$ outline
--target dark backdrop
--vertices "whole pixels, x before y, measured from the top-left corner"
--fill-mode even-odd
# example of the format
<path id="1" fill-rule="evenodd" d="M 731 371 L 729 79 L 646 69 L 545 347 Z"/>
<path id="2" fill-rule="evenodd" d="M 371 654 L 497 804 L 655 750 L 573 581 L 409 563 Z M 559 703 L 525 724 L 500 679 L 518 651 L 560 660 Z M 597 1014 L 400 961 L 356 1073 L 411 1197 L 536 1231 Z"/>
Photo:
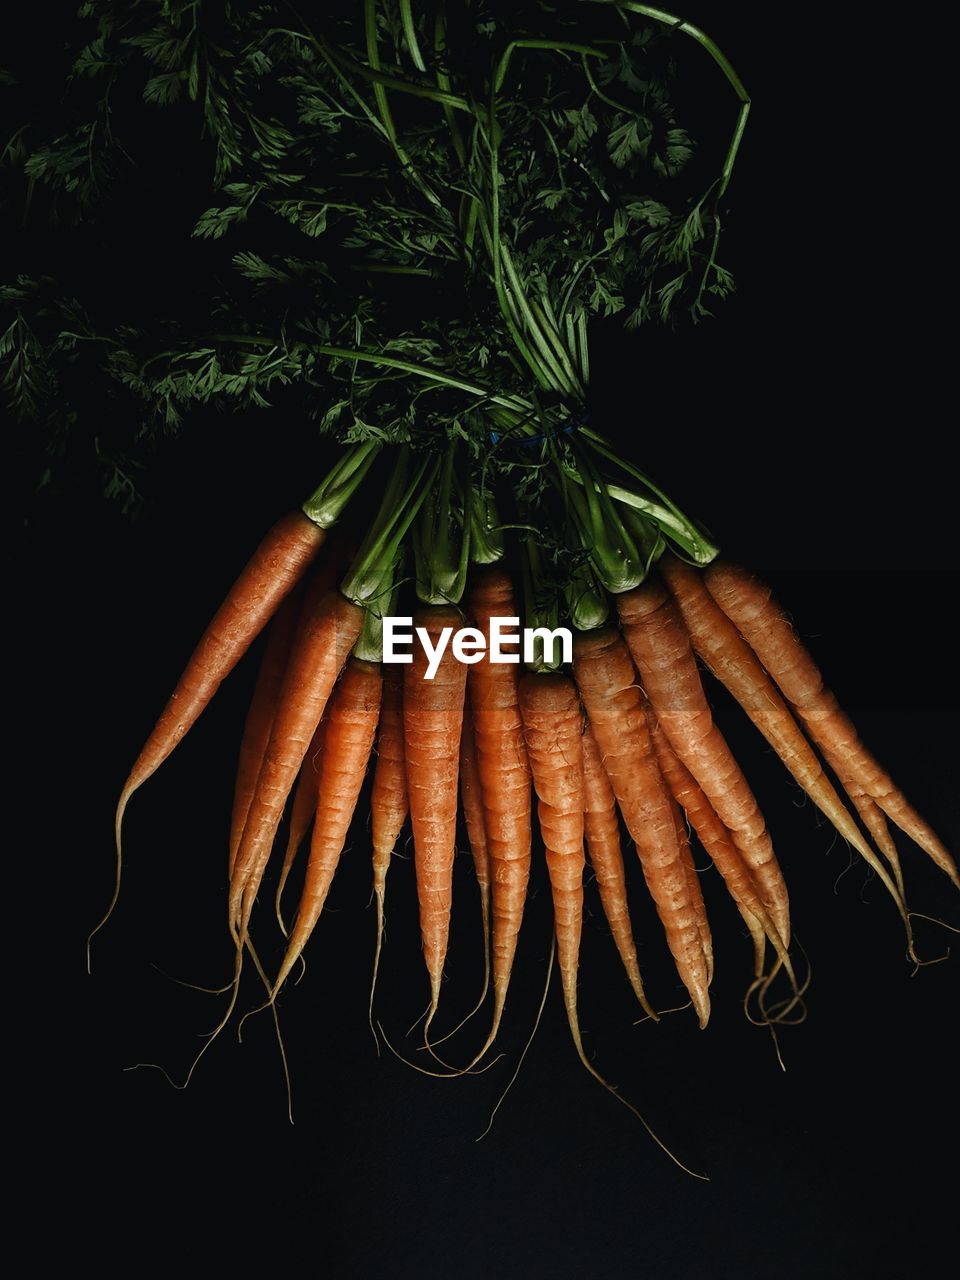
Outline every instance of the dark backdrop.
<path id="1" fill-rule="evenodd" d="M 641 1027 L 592 890 L 579 990 L 589 1053 L 684 1160 L 713 1179 L 701 1184 L 678 1172 L 575 1060 L 555 983 L 538 1034 L 489 1136 L 476 1144 L 536 1015 L 549 940 L 549 889 L 536 871 L 502 1039 L 507 1059 L 477 1078 L 433 1081 L 374 1049 L 365 1009 L 373 936 L 366 829 L 358 823 L 300 984 L 285 991 L 280 1010 L 295 1092 L 291 1128 L 273 1031 L 263 1014 L 218 1040 L 183 1093 L 135 1062 L 160 1061 L 180 1078 L 223 1001 L 176 985 L 161 973 L 212 986 L 227 980 L 230 956 L 221 935 L 223 861 L 235 751 L 255 664 L 244 664 L 169 765 L 131 802 L 125 894 L 85 976 L 82 939 L 110 892 L 112 807 L 128 767 L 211 610 L 268 523 L 304 495 L 324 462 L 309 430 L 295 420 L 209 416 L 155 462 L 147 508 L 133 525 L 97 497 L 82 476 L 55 500 L 29 501 L 14 566 L 26 652 L 9 673 L 8 700 L 30 708 L 9 747 L 24 768 L 7 801 L 26 823 L 7 855 L 28 878 L 7 913 L 29 927 L 14 988 L 25 995 L 22 1096 L 37 1137 L 26 1156 L 28 1198 L 46 1204 L 74 1259 L 112 1271 L 162 1259 L 284 1267 L 296 1259 L 330 1275 L 848 1277 L 947 1273 L 957 1131 L 953 1040 L 960 974 L 951 960 L 910 976 L 896 915 L 881 889 L 830 835 L 727 699 L 715 691 L 717 714 L 760 794 L 793 894 L 797 935 L 814 967 L 807 1025 L 782 1034 L 783 1073 L 767 1034 L 746 1025 L 739 1006 L 750 950 L 712 872 L 703 876 L 718 946 L 713 1022 L 702 1034 L 683 1013 Z M 939 316 L 941 192 L 936 164 L 940 89 L 929 30 L 864 28 L 855 6 L 834 6 L 813 18 L 755 5 L 694 6 L 754 91 L 755 108 L 732 193 L 727 253 L 740 293 L 715 321 L 677 336 L 645 332 L 631 345 L 597 344 L 594 410 L 683 505 L 704 517 L 729 554 L 752 564 L 772 581 L 868 742 L 955 851 L 960 848 L 956 779 L 954 472 L 943 456 L 946 340 Z M 404 1054 L 423 1060 L 404 1033 L 426 1000 L 409 856 L 391 869 L 379 1016 Z M 477 906 L 463 857 L 441 1028 L 469 1008 L 479 980 Z M 958 922 L 956 895 L 915 848 L 903 846 L 913 906 Z M 654 919 L 637 891 L 637 930 L 652 996 L 662 1006 L 677 998 Z M 136 236 L 155 242 L 168 287 L 190 288 L 163 247 L 177 209 L 176 183 L 166 184 Z M 5 242 L 19 270 L 79 250 L 31 227 Z M 47 26 L 21 49 L 31 76 L 47 75 Z M 919 923 L 924 954 L 942 955 L 951 935 Z M 106 289 L 123 287 L 123 239 Z M 468 1036 L 445 1047 L 461 1063 Z"/>

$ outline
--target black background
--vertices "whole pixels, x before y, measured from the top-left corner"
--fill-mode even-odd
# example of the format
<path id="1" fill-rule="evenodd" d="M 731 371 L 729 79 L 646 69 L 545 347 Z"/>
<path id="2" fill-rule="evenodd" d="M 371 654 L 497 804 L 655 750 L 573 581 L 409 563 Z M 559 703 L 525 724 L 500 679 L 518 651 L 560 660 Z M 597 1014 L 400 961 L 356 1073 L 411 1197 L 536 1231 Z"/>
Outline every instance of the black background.
<path id="1" fill-rule="evenodd" d="M 592 895 L 581 970 L 581 1017 L 593 1059 L 708 1184 L 681 1174 L 575 1060 L 555 983 L 537 1037 L 488 1137 L 476 1144 L 534 1020 L 549 942 L 548 886 L 536 872 L 502 1039 L 508 1059 L 477 1078 L 433 1081 L 374 1049 L 364 1007 L 373 940 L 366 831 L 358 823 L 300 984 L 285 991 L 280 1012 L 293 1076 L 295 1125 L 290 1127 L 275 1041 L 263 1014 L 215 1043 L 186 1092 L 132 1063 L 159 1060 L 180 1077 L 223 1002 L 174 984 L 157 970 L 211 986 L 227 980 L 230 948 L 220 936 L 223 855 L 235 752 L 255 665 L 244 664 L 171 762 L 130 804 L 124 896 L 85 976 L 82 939 L 110 892 L 112 807 L 127 769 L 205 621 L 267 524 L 308 490 L 324 462 L 308 428 L 276 414 L 247 421 L 212 416 L 156 461 L 148 509 L 132 526 L 80 482 L 54 502 L 32 503 L 14 542 L 25 654 L 10 672 L 9 702 L 30 707 L 11 746 L 24 771 L 8 801 L 26 823 L 7 855 L 28 876 L 7 914 L 28 924 L 28 943 L 9 954 L 11 983 L 24 1000 L 21 1095 L 36 1137 L 25 1157 L 27 1194 L 51 1206 L 76 1258 L 110 1269 L 169 1258 L 197 1264 L 303 1263 L 333 1275 L 848 1277 L 947 1273 L 954 1197 L 956 960 L 910 975 L 894 908 L 800 798 L 754 732 L 717 691 L 716 712 L 760 796 L 793 894 L 796 931 L 814 967 L 808 1023 L 780 1038 L 788 1071 L 779 1070 L 768 1035 L 745 1024 L 739 1006 L 750 950 L 712 872 L 703 876 L 718 948 L 713 1021 L 702 1034 L 684 1012 L 642 1027 Z M 716 321 L 676 336 L 646 332 L 631 346 L 597 343 L 594 409 L 651 473 L 710 525 L 727 551 L 770 578 L 871 747 L 956 852 L 960 845 L 956 784 L 954 473 L 943 457 L 948 350 L 939 316 L 943 195 L 936 163 L 941 84 L 928 30 L 866 28 L 852 5 L 813 18 L 731 3 L 690 12 L 719 38 L 754 94 L 755 108 L 731 195 L 727 255 L 740 291 Z M 403 1033 L 426 1001 L 409 858 L 392 866 L 379 1014 L 405 1055 L 423 1059 Z M 452 1026 L 477 991 L 479 933 L 467 859 L 460 858 L 443 1027 Z M 903 847 L 913 907 L 958 922 L 950 885 L 913 847 Z M 635 892 L 641 959 L 657 1004 L 677 999 L 652 915 Z M 126 254 L 176 231 L 177 183 L 165 181 L 136 245 L 117 241 L 116 288 Z M 31 228 L 12 248 L 18 270 L 65 250 Z M 924 954 L 942 955 L 951 935 L 919 923 Z M 46 66 L 39 29 L 22 55 L 36 77 Z M 468 1036 L 446 1047 L 462 1062 Z"/>

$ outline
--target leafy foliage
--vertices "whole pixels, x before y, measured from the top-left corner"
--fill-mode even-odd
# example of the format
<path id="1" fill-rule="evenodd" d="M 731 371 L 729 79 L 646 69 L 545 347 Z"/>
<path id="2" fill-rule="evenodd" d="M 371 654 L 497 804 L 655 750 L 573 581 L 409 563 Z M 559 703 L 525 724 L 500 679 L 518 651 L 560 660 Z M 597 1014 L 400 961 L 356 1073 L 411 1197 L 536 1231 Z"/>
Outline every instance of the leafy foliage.
<path id="1" fill-rule="evenodd" d="M 589 378 L 588 330 L 592 318 L 619 315 L 626 327 L 700 317 L 733 286 L 718 260 L 720 180 L 708 181 L 674 102 L 674 79 L 707 65 L 691 40 L 678 63 L 678 40 L 665 23 L 638 18 L 616 1 L 555 7 L 543 0 L 484 0 L 455 6 L 339 0 L 305 16 L 275 0 L 246 6 L 231 0 L 90 0 L 79 9 L 84 38 L 74 54 L 60 119 L 43 136 L 25 125 L 5 157 L 46 200 L 47 215 L 81 227 L 113 215 L 134 167 L 149 165 L 157 134 L 172 132 L 185 156 L 195 269 L 190 311 L 101 308 L 95 290 L 71 291 L 70 280 L 11 282 L 0 294 L 0 392 L 20 417 L 55 425 L 50 438 L 62 439 L 77 417 L 69 374 L 82 366 L 88 384 L 128 406 L 131 452 L 158 432 L 180 429 L 194 406 L 260 408 L 291 400 L 323 431 L 344 440 L 382 439 L 428 449 L 459 436 L 489 469 L 515 468 L 513 453 L 490 442 L 556 430 L 585 400 Z M 525 470 L 523 484 L 536 487 L 536 469 Z"/>

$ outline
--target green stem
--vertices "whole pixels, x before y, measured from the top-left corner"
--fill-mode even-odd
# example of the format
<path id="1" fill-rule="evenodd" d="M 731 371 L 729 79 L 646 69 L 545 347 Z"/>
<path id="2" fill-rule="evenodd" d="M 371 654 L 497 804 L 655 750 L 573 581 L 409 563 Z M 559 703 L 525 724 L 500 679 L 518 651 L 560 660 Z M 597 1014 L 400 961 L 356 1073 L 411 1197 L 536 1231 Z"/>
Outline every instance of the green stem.
<path id="1" fill-rule="evenodd" d="M 417 594 L 424 603 L 433 604 L 457 603 L 461 599 L 466 583 L 472 522 L 471 515 L 471 485 L 464 492 L 462 517 L 458 518 L 455 508 L 455 459 L 458 442 L 452 440 L 440 465 L 435 489 L 431 496 L 432 502 L 423 504 L 414 531 L 413 540 Z"/>
<path id="2" fill-rule="evenodd" d="M 360 62 L 343 48 L 331 43 L 311 30 L 309 25 L 292 4 L 287 4 L 304 29 L 297 31 L 283 27 L 270 28 L 278 34 L 285 34 L 313 45 L 345 86 L 367 115 L 371 115 L 370 111 L 345 79 L 341 68 L 346 68 L 361 78 L 393 90 L 440 103 L 470 115 L 474 115 L 474 108 L 464 99 L 451 93 L 433 89 L 375 69 Z"/>
<path id="3" fill-rule="evenodd" d="M 368 62 L 372 71 L 376 73 L 381 73 L 376 22 L 376 0 L 364 0 L 364 27 Z M 380 79 L 374 79 L 373 90 L 378 112 L 389 140 L 398 153 L 396 131 L 387 98 L 385 86 Z"/>
<path id="4" fill-rule="evenodd" d="M 605 588 L 616 594 L 633 588 L 643 581 L 646 571 L 640 552 L 615 505 L 606 485 L 597 475 L 590 460 L 584 453 L 575 450 L 576 468 L 560 468 L 569 478 L 578 480 L 581 487 L 575 490 L 564 485 L 564 491 L 581 544 L 589 553 L 594 570 Z"/>
<path id="5" fill-rule="evenodd" d="M 577 332 L 577 346 L 582 379 L 585 385 L 589 385 L 590 373 L 587 320 L 585 312 L 581 311 L 578 315 L 576 320 Z"/>
<path id="6" fill-rule="evenodd" d="M 434 50 L 437 62 L 436 81 L 439 89 L 445 94 L 449 94 L 451 86 L 450 78 L 442 68 L 446 46 L 446 27 L 442 3 L 437 10 L 434 29 Z M 462 166 L 466 164 L 466 149 L 461 131 L 452 106 L 447 102 L 443 102 L 442 108 L 450 132 L 455 153 Z"/>
<path id="7" fill-rule="evenodd" d="M 609 253 L 609 248 L 605 247 L 586 258 L 578 265 L 565 290 L 561 304 L 559 314 L 561 318 L 565 318 L 575 288 L 584 272 L 591 264 Z"/>
<path id="8" fill-rule="evenodd" d="M 494 276 L 494 286 L 501 312 L 520 355 L 527 364 L 542 389 L 551 390 L 550 380 L 528 345 L 514 317 L 514 308 L 505 290 L 503 278 L 503 249 L 500 233 L 499 167 L 498 146 L 496 142 L 495 101 L 491 95 L 490 114 L 490 162 L 491 210 L 489 231 L 484 225 L 485 219 L 481 217 L 481 231 L 491 254 Z"/>
<path id="9" fill-rule="evenodd" d="M 634 114 L 633 109 L 625 104 L 618 102 L 602 91 L 594 79 L 587 57 L 582 57 L 582 64 L 585 76 L 592 92 L 598 99 L 614 109 L 629 115 Z"/>
<path id="10" fill-rule="evenodd" d="M 728 81 L 741 104 L 734 130 L 724 161 L 716 199 L 722 198 L 729 184 L 751 106 L 751 100 L 742 82 L 726 55 L 708 35 L 695 26 L 676 16 L 658 8 L 630 0 L 592 0 L 590 1 L 650 18 L 691 37 L 705 49 Z"/>
<path id="11" fill-rule="evenodd" d="M 359 551 L 341 588 L 342 593 L 353 602 L 366 607 L 383 598 L 390 589 L 395 562 L 402 542 L 419 511 L 430 485 L 429 481 L 438 466 L 435 458 L 424 458 L 415 462 L 409 446 L 403 445 L 385 490 L 378 514 Z"/>
<path id="12" fill-rule="evenodd" d="M 313 45 L 324 62 L 344 90 L 374 127 L 382 128 L 382 123 L 347 78 L 337 60 L 337 56 L 341 55 L 341 51 L 313 33 L 308 25 L 291 5 L 292 10 L 303 26 L 304 31 L 296 31 L 286 28 L 273 28 L 279 34 L 285 34 Z"/>
<path id="13" fill-rule="evenodd" d="M 498 63 L 493 82 L 493 93 L 498 94 L 502 87 L 514 52 L 519 49 L 538 49 L 547 51 L 576 53 L 584 57 L 594 57 L 605 60 L 609 55 L 605 52 L 592 46 L 573 42 L 556 41 L 549 39 L 522 38 L 510 42 L 505 49 Z"/>
<path id="14" fill-rule="evenodd" d="M 570 620 L 575 630 L 588 631 L 602 626 L 608 621 L 610 610 L 609 601 L 586 556 L 572 570 L 564 587 L 564 595 Z"/>
<path id="15" fill-rule="evenodd" d="M 471 487 L 470 520 L 470 556 L 473 563 L 480 564 L 498 563 L 504 556 L 503 526 L 500 521 L 495 499 L 491 490 L 482 485 Z"/>
<path id="16" fill-rule="evenodd" d="M 381 662 L 383 657 L 383 617 L 395 614 L 401 586 L 401 569 L 404 559 L 404 549 L 400 548 L 385 577 L 389 577 L 389 585 L 385 582 L 383 595 L 377 600 L 370 600 L 365 612 L 360 636 L 353 650 L 353 655 L 359 659 L 377 663 Z"/>
<path id="17" fill-rule="evenodd" d="M 412 8 L 411 0 L 399 0 L 401 22 L 404 35 L 412 61 L 418 71 L 425 72 L 426 68 L 418 42 Z"/>
<path id="18" fill-rule="evenodd" d="M 379 450 L 379 442 L 365 442 L 354 446 L 343 456 L 304 504 L 302 509 L 307 517 L 322 528 L 328 528 L 335 524 L 346 505 L 366 476 Z"/>
<path id="19" fill-rule="evenodd" d="M 358 62 L 343 50 L 335 46 L 328 46 L 322 42 L 334 58 L 350 71 L 374 85 L 438 103 L 449 108 L 473 115 L 475 110 L 465 99 L 457 95 L 412 82 Z"/>
<path id="20" fill-rule="evenodd" d="M 435 208 L 444 209 L 443 203 L 412 163 L 408 154 L 398 141 L 395 126 L 387 97 L 387 83 L 382 74 L 379 52 L 376 22 L 377 0 L 364 0 L 365 36 L 369 66 L 372 73 L 373 89 L 378 112 L 388 139 L 402 167 L 414 185 Z"/>
<path id="21" fill-rule="evenodd" d="M 535 313 L 533 299 L 528 299 L 514 263 L 505 243 L 499 240 L 499 256 L 506 273 L 511 296 L 524 323 L 526 330 L 540 354 L 542 370 L 545 376 L 546 387 L 564 394 L 579 395 L 575 377 L 570 375 L 550 342 L 538 317 Z"/>
<path id="22" fill-rule="evenodd" d="M 477 384 L 434 370 L 429 367 L 373 351 L 319 344 L 297 340 L 287 345 L 285 349 L 292 352 L 303 350 L 334 358 L 377 365 L 416 375 L 426 380 L 474 395 L 492 404 L 520 413 L 532 411 L 531 402 L 519 396 L 503 396 L 492 392 Z M 212 341 L 273 348 L 278 344 L 272 339 L 246 334 L 216 334 Z"/>
<path id="23" fill-rule="evenodd" d="M 364 28 L 370 66 L 365 66 L 340 48 L 312 32 L 293 6 L 289 5 L 304 28 L 304 32 L 295 32 L 282 27 L 275 30 L 312 43 L 324 61 L 368 119 L 383 132 L 407 175 L 424 197 L 437 208 L 444 209 L 442 202 L 422 178 L 397 140 L 393 119 L 386 96 L 386 89 L 390 88 L 439 101 L 445 98 L 451 106 L 470 111 L 466 102 L 382 73 L 380 67 L 376 28 L 376 0 L 364 0 Z M 373 83 L 377 112 L 372 111 L 344 74 L 345 68 Z"/>
<path id="24" fill-rule="evenodd" d="M 569 42 L 559 42 L 543 39 L 520 39 L 508 44 L 497 65 L 492 83 L 488 113 L 487 140 L 490 156 L 491 211 L 490 216 L 490 242 L 494 274 L 494 284 L 501 310 L 519 352 L 534 374 L 541 388 L 571 395 L 582 400 L 583 392 L 560 341 L 560 355 L 550 341 L 550 336 L 531 307 L 501 233 L 499 159 L 500 133 L 497 121 L 497 97 L 503 85 L 512 56 L 517 49 L 538 49 L 605 58 L 606 54 L 590 46 Z M 521 319 L 539 354 L 539 358 L 528 344 L 519 323 Z M 507 276 L 511 293 L 509 299 L 504 286 L 504 270 Z"/>
<path id="25" fill-rule="evenodd" d="M 523 624 L 525 629 L 545 628 L 552 631 L 559 626 L 559 611 L 556 592 L 547 586 L 548 579 L 544 572 L 540 550 L 534 538 L 525 539 L 522 561 Z M 559 646 L 554 646 L 551 655 L 547 655 L 542 639 L 535 636 L 532 659 L 524 663 L 531 672 L 542 673 L 557 670 L 562 664 Z"/>
<path id="26" fill-rule="evenodd" d="M 531 298 L 530 304 L 535 314 L 539 314 L 543 330 L 568 374 L 571 383 L 581 401 L 584 397 L 584 388 L 578 376 L 575 359 L 576 349 L 567 346 L 564 342 L 559 323 L 553 309 L 548 292 L 544 289 L 540 294 L 539 301 Z"/>
<path id="27" fill-rule="evenodd" d="M 634 507 L 626 505 L 621 516 L 633 536 L 641 555 L 647 574 L 666 549 L 666 542 L 657 525 Z"/>
<path id="28" fill-rule="evenodd" d="M 438 275 L 437 271 L 429 268 L 399 265 L 382 264 L 370 262 L 363 263 L 349 264 L 349 269 L 359 273 L 393 275 L 414 276 L 434 278 Z"/>
<path id="29" fill-rule="evenodd" d="M 632 464 L 620 457 L 605 438 L 588 427 L 581 427 L 579 436 L 596 453 L 612 464 L 636 483 L 630 489 L 607 479 L 603 486 L 612 499 L 640 511 L 651 519 L 669 539 L 697 564 L 710 563 L 718 553 L 718 548 L 653 481 Z M 572 473 L 571 477 L 583 483 L 581 478 Z"/>

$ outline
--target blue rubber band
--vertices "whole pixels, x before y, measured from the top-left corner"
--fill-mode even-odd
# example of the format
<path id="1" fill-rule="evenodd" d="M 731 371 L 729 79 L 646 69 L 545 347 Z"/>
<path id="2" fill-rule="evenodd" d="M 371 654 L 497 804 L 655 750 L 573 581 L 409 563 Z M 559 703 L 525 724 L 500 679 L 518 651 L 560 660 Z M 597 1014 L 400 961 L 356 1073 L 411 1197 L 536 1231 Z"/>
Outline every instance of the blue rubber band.
<path id="1" fill-rule="evenodd" d="M 515 443 L 524 447 L 544 442 L 562 435 L 570 434 L 579 427 L 585 424 L 588 419 L 588 415 L 585 409 L 582 413 L 570 419 L 560 428 L 553 432 L 515 438 Z M 491 444 L 496 445 L 503 440 L 514 438 L 493 432 L 489 432 L 488 437 Z"/>

